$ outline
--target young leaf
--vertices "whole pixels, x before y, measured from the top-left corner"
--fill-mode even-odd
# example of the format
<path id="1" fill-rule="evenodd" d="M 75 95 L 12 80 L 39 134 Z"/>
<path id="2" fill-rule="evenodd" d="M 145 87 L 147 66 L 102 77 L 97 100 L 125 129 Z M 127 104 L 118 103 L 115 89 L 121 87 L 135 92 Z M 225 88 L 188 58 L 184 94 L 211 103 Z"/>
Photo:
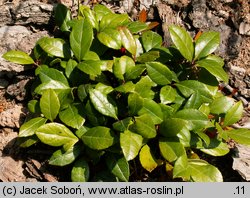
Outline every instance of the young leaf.
<path id="1" fill-rule="evenodd" d="M 137 47 L 136 41 L 135 40 L 133 36 L 129 30 L 125 27 L 119 27 L 118 30 L 119 30 L 122 42 L 122 44 L 125 48 L 126 49 L 134 56 L 136 55 Z"/>
<path id="2" fill-rule="evenodd" d="M 172 81 L 172 73 L 167 66 L 166 66 L 161 63 L 157 62 L 148 62 L 150 63 L 146 63 L 146 66 L 149 77 L 156 83 L 160 85 L 166 85 L 171 83 Z"/>
<path id="3" fill-rule="evenodd" d="M 144 145 L 140 151 L 139 155 L 139 159 L 141 164 L 143 168 L 150 172 L 152 172 L 158 165 L 157 161 L 153 155 L 149 146 L 147 144 L 145 145 Z"/>
<path id="4" fill-rule="evenodd" d="M 80 5 L 80 11 L 85 18 L 92 26 L 92 27 L 97 29 L 98 31 L 99 27 L 98 21 L 97 21 L 95 16 L 89 7 L 84 5 Z"/>
<path id="5" fill-rule="evenodd" d="M 193 42 L 191 37 L 187 32 L 186 30 L 182 28 L 175 25 L 171 25 L 169 28 L 170 35 L 173 42 L 178 50 L 179 50 L 183 57 L 190 61 L 194 60 L 193 59 L 194 53 L 194 47 Z"/>
<path id="6" fill-rule="evenodd" d="M 79 20 L 73 28 L 71 33 L 70 34 L 70 45 L 75 56 L 79 62 L 81 61 L 89 50 L 92 43 L 93 37 L 93 29 L 90 23 L 86 20 Z"/>
<path id="7" fill-rule="evenodd" d="M 220 96 L 222 97 L 215 98 L 211 104 L 210 105 L 210 112 L 213 114 L 219 114 L 217 115 L 225 113 L 231 109 L 234 103 L 234 99 L 226 96 Z"/>
<path id="8" fill-rule="evenodd" d="M 154 123 L 151 118 L 151 116 L 147 114 L 144 114 L 138 117 L 135 117 L 135 124 L 134 124 L 130 126 L 130 130 L 139 134 L 145 138 L 149 138 L 147 139 L 154 138 L 156 135 L 156 131 Z"/>
<path id="9" fill-rule="evenodd" d="M 74 145 L 65 151 L 63 148 L 54 152 L 51 157 L 50 156 L 49 163 L 50 165 L 63 166 L 70 164 L 78 157 L 81 151 L 81 147 L 78 145 Z"/>
<path id="10" fill-rule="evenodd" d="M 243 129 L 237 129 L 229 130 L 225 131 L 230 138 L 231 138 L 240 144 L 242 144 L 250 146 L 250 131 L 249 129 L 245 129 L 241 128 Z"/>
<path id="11" fill-rule="evenodd" d="M 138 155 L 139 151 L 141 148 L 143 143 L 143 139 L 142 136 L 132 132 L 128 130 L 127 130 L 123 132 L 125 133 L 121 133 L 120 136 L 120 143 L 122 150 L 123 154 L 127 161 L 129 161 L 133 159 Z"/>
<path id="12" fill-rule="evenodd" d="M 88 60 L 80 62 L 77 66 L 79 69 L 85 73 L 93 76 L 97 76 L 101 74 L 101 66 L 103 65 L 103 61 L 97 60 Z"/>
<path id="13" fill-rule="evenodd" d="M 85 145 L 86 145 L 90 148 L 96 150 L 100 150 L 105 149 L 113 145 L 114 141 L 114 136 L 112 132 L 111 132 L 109 128 L 101 126 L 97 126 L 97 127 L 90 128 L 87 132 L 83 134 L 81 138 Z"/>
<path id="14" fill-rule="evenodd" d="M 170 162 L 174 162 L 177 158 L 185 154 L 186 152 L 183 146 L 178 140 L 178 139 L 176 140 L 172 139 L 174 140 L 163 138 L 162 137 L 159 141 L 159 146 L 161 155 L 167 160 Z"/>
<path id="15" fill-rule="evenodd" d="M 72 182 L 87 182 L 89 179 L 90 172 L 88 163 L 87 162 L 85 159 L 79 159 L 74 163 L 71 173 L 71 178 Z"/>
<path id="16" fill-rule="evenodd" d="M 61 31 L 69 31 L 70 27 L 68 24 L 68 23 L 71 19 L 71 15 L 70 11 L 65 5 L 61 4 L 57 4 L 55 11 L 55 20 L 57 25 L 59 26 Z"/>
<path id="17" fill-rule="evenodd" d="M 11 62 L 19 64 L 24 64 L 22 65 L 29 64 L 34 64 L 34 60 L 27 54 L 25 52 L 13 50 L 11 50 L 2 55 L 3 58 Z"/>
<path id="18" fill-rule="evenodd" d="M 207 56 L 208 55 L 212 53 L 216 50 L 220 43 L 220 37 L 219 32 L 204 32 L 197 40 L 195 43 L 195 59 L 200 59 Z"/>
<path id="19" fill-rule="evenodd" d="M 176 94 L 176 90 L 171 87 L 172 86 L 167 85 L 163 87 L 162 87 L 160 91 L 160 99 L 162 104 L 167 104 L 171 103 L 175 100 Z"/>
<path id="20" fill-rule="evenodd" d="M 64 40 L 63 40 L 59 38 L 55 38 L 43 37 L 38 42 L 39 46 L 47 53 L 54 56 L 63 58 L 67 58 L 71 56 L 70 48 L 69 47 Z"/>
<path id="21" fill-rule="evenodd" d="M 207 58 L 200 60 L 195 63 L 199 64 L 197 66 L 205 68 L 206 70 L 216 77 L 218 81 L 222 81 L 226 83 L 228 82 L 228 75 L 220 65 L 221 64 L 214 61 L 215 60 L 207 59 L 205 59 Z"/>
<path id="22" fill-rule="evenodd" d="M 44 125 L 43 125 L 38 128 L 35 133 L 41 141 L 42 142 L 45 144 L 52 146 L 61 146 L 67 144 L 69 144 L 74 145 L 78 140 L 78 139 L 68 128 L 61 124 L 57 123 L 49 123 Z"/>
<path id="23" fill-rule="evenodd" d="M 223 178 L 221 173 L 217 168 L 212 165 L 208 164 L 206 161 L 198 159 L 189 159 L 188 162 L 188 170 L 193 181 L 198 182 L 223 182 Z"/>
<path id="24" fill-rule="evenodd" d="M 97 37 L 101 43 L 110 48 L 115 49 L 120 49 L 122 44 L 121 37 L 118 30 L 109 28 L 108 28 L 106 29 L 105 29 L 101 32 L 97 34 Z"/>
<path id="25" fill-rule="evenodd" d="M 118 120 L 117 115 L 117 111 L 115 107 L 115 106 L 108 101 L 107 96 L 103 94 L 103 93 L 96 89 L 91 89 L 89 90 L 90 98 L 92 103 L 96 109 L 98 111 L 102 114 L 116 119 Z"/>
<path id="26" fill-rule="evenodd" d="M 48 89 L 44 91 L 42 96 L 40 100 L 40 105 L 41 111 L 44 115 L 47 118 L 52 121 L 56 118 L 59 112 L 60 108 L 60 103 L 58 98 L 57 95 L 53 89 Z"/>
<path id="27" fill-rule="evenodd" d="M 229 109 L 225 116 L 224 122 L 223 123 L 223 127 L 231 125 L 235 123 L 241 119 L 243 112 L 243 106 L 241 101 L 239 101 L 233 105 L 232 108 Z"/>
<path id="28" fill-rule="evenodd" d="M 106 159 L 106 163 L 109 169 L 112 173 L 113 174 L 117 177 L 118 177 L 120 181 L 128 182 L 130 174 L 129 165 L 125 158 L 123 157 L 117 157 L 111 153 L 107 155 L 105 159 Z"/>
<path id="29" fill-rule="evenodd" d="M 67 108 L 59 113 L 59 117 L 62 122 L 69 126 L 73 128 L 78 129 L 84 124 L 85 120 L 83 116 L 82 116 L 80 112 L 82 110 L 78 109 L 75 105 L 69 105 Z"/>
<path id="30" fill-rule="evenodd" d="M 160 106 L 153 100 L 148 99 L 144 99 L 143 107 L 138 113 L 138 115 L 148 114 L 151 118 L 154 124 L 157 125 L 155 124 L 160 124 L 163 120 L 163 114 Z"/>
<path id="31" fill-rule="evenodd" d="M 40 117 L 36 118 L 34 118 L 30 120 L 29 121 L 24 123 L 20 128 L 19 133 L 19 137 L 26 137 L 34 135 L 36 130 L 41 126 L 46 123 L 47 119 Z"/>
<path id="32" fill-rule="evenodd" d="M 145 50 L 147 52 L 152 49 L 154 48 L 161 47 L 162 43 L 162 37 L 158 34 L 155 32 L 151 31 L 147 31 L 142 34 L 142 43 Z"/>

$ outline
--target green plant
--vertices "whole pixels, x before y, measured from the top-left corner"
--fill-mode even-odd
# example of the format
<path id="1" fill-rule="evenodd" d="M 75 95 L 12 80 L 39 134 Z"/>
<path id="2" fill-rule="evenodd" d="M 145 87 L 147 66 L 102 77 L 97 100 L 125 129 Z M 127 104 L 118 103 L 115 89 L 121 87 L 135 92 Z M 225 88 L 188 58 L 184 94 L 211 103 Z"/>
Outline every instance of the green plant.
<path id="1" fill-rule="evenodd" d="M 30 112 L 26 122 L 21 126 L 19 134 L 21 147 L 28 147 L 39 141 L 50 146 L 61 147 L 54 152 L 49 161 L 50 165 L 63 166 L 73 163 L 72 174 L 72 181 L 105 180 L 105 175 L 110 174 L 109 180 L 129 181 L 130 171 L 129 161 L 138 158 L 143 168 L 150 172 L 160 166 L 166 166 L 166 170 L 172 172 L 174 178 L 179 177 L 186 181 L 223 181 L 222 175 L 218 169 L 199 157 L 195 152 L 200 151 L 213 156 L 221 156 L 230 152 L 226 141 L 233 139 L 240 143 L 250 145 L 250 131 L 245 129 L 233 129 L 229 126 L 240 120 L 243 110 L 243 105 L 232 98 L 225 96 L 218 90 L 219 81 L 228 82 L 228 77 L 223 68 L 224 63 L 221 58 L 212 54 L 220 44 L 219 33 L 215 32 L 206 32 L 194 40 L 190 36 L 183 28 L 173 25 L 168 28 L 174 45 L 169 47 L 162 47 L 162 36 L 150 30 L 150 24 L 138 21 L 132 22 L 127 14 L 116 14 L 104 6 L 96 4 L 92 10 L 86 6 L 79 6 L 78 19 L 72 19 L 70 12 L 65 6 L 58 4 L 55 14 L 56 21 L 62 33 L 61 38 L 41 38 L 36 44 L 33 51 L 33 57 L 19 51 L 9 51 L 2 56 L 6 59 L 19 64 L 33 64 L 37 67 L 35 71 L 38 80 L 34 83 L 33 98 L 28 104 Z M 101 172 L 90 171 L 93 166 L 101 166 Z"/>

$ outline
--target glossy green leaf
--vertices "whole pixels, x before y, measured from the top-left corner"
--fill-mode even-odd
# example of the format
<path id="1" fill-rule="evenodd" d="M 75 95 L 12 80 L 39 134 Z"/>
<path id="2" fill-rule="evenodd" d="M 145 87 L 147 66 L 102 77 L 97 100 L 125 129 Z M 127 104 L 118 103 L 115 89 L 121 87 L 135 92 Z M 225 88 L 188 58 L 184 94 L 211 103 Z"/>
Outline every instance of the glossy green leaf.
<path id="1" fill-rule="evenodd" d="M 74 163 L 71 173 L 71 178 L 72 182 L 87 182 L 89 179 L 90 173 L 89 166 L 86 160 L 84 159 L 79 159 Z"/>
<path id="2" fill-rule="evenodd" d="M 141 148 L 143 143 L 143 139 L 141 135 L 134 133 L 128 130 L 127 130 L 123 132 L 125 133 L 121 133 L 120 136 L 120 143 L 122 150 L 123 154 L 127 161 L 129 161 L 135 158 L 138 154 Z"/>
<path id="3" fill-rule="evenodd" d="M 183 146 L 178 140 L 178 139 L 176 140 L 172 139 L 174 140 L 163 138 L 162 137 L 159 141 L 159 146 L 161 155 L 167 160 L 170 162 L 174 162 L 177 158 L 185 154 L 186 151 L 185 150 Z"/>
<path id="4" fill-rule="evenodd" d="M 107 28 L 105 29 L 101 32 L 97 34 L 97 37 L 101 43 L 110 48 L 115 49 L 120 49 L 122 45 L 121 37 L 119 31 L 115 29 Z"/>
<path id="5" fill-rule="evenodd" d="M 176 85 L 178 89 L 184 97 L 190 97 L 193 93 L 198 92 L 201 96 L 202 101 L 205 102 L 211 102 L 213 95 L 211 94 L 213 94 L 205 84 L 195 80 L 186 80 L 179 82 L 174 85 Z"/>
<path id="6" fill-rule="evenodd" d="M 56 69 L 52 68 L 42 67 L 44 68 L 41 68 L 38 74 L 39 74 L 39 77 L 42 83 L 52 83 L 54 81 L 58 81 L 56 82 L 61 83 L 68 87 L 69 87 L 68 81 L 67 79 L 62 72 Z"/>
<path id="7" fill-rule="evenodd" d="M 123 84 L 118 87 L 115 88 L 116 91 L 124 93 L 129 93 L 134 91 L 135 90 L 135 86 L 132 81 L 129 81 Z"/>
<path id="8" fill-rule="evenodd" d="M 179 118 L 185 120 L 189 122 L 188 127 L 189 130 L 194 130 L 201 129 L 206 127 L 209 121 L 206 115 L 199 111 L 200 110 L 194 109 L 185 109 L 178 111 L 174 116 L 174 117 Z"/>
<path id="9" fill-rule="evenodd" d="M 90 148 L 96 150 L 100 150 L 105 149 L 113 145 L 114 141 L 114 136 L 112 132 L 111 132 L 109 128 L 101 126 L 97 126 L 97 127 L 90 128 L 86 133 L 85 132 L 81 138 L 85 145 L 86 145 Z"/>
<path id="10" fill-rule="evenodd" d="M 175 100 L 176 94 L 176 90 L 170 86 L 169 85 L 165 85 L 167 86 L 162 87 L 160 91 L 160 99 L 162 104 L 167 104 L 171 103 Z"/>
<path id="11" fill-rule="evenodd" d="M 58 81 L 52 80 L 51 81 L 44 83 L 40 84 L 35 90 L 35 93 L 41 94 L 46 90 L 50 89 L 57 90 L 66 91 L 70 90 L 70 88 L 64 84 Z"/>
<path id="12" fill-rule="evenodd" d="M 36 118 L 34 118 L 24 123 L 20 128 L 19 133 L 19 137 L 26 137 L 34 135 L 36 130 L 41 126 L 46 123 L 47 119 L 40 117 Z"/>
<path id="13" fill-rule="evenodd" d="M 199 59 L 205 57 L 210 54 L 214 52 L 216 50 L 220 43 L 220 37 L 219 32 L 214 32 L 210 31 L 212 32 L 206 32 L 202 33 L 200 37 L 199 37 L 195 43 L 195 59 Z"/>
<path id="14" fill-rule="evenodd" d="M 111 13 L 107 13 L 107 14 L 103 16 L 101 21 L 100 22 L 100 31 L 102 31 L 107 28 L 112 28 L 114 29 L 120 26 L 121 26 L 126 23 L 129 22 L 129 18 L 127 14 L 119 14 Z"/>
<path id="15" fill-rule="evenodd" d="M 34 64 L 34 60 L 27 54 L 24 52 L 15 50 L 11 50 L 7 52 L 2 55 L 3 58 L 11 62 L 19 64 Z"/>
<path id="16" fill-rule="evenodd" d="M 182 28 L 175 25 L 171 25 L 169 28 L 170 35 L 172 40 L 176 47 L 182 55 L 185 58 L 190 61 L 192 61 L 194 54 L 194 47 L 193 42 L 191 37 L 186 30 Z"/>
<path id="17" fill-rule="evenodd" d="M 100 91 L 101 92 L 106 95 L 110 93 L 114 90 L 112 86 L 109 86 L 102 83 L 98 83 L 97 85 L 96 83 L 95 89 Z"/>
<path id="18" fill-rule="evenodd" d="M 100 59 L 99 55 L 95 52 L 93 51 L 88 51 L 85 55 L 83 59 L 84 60 L 96 60 L 94 61 L 100 60 Z"/>
<path id="19" fill-rule="evenodd" d="M 201 149 L 201 151 L 207 154 L 214 156 L 222 156 L 226 155 L 230 151 L 227 144 L 216 139 L 216 138 L 212 138 L 214 139 L 211 139 L 210 144 L 203 149 Z"/>
<path id="20" fill-rule="evenodd" d="M 79 9 L 82 15 L 86 17 L 85 18 L 92 26 L 92 27 L 97 29 L 98 31 L 99 26 L 98 21 L 97 21 L 95 16 L 91 9 L 90 10 L 89 6 L 84 5 L 80 5 Z"/>
<path id="21" fill-rule="evenodd" d="M 178 118 L 170 118 L 163 121 L 160 126 L 160 132 L 163 136 L 168 137 L 174 137 L 179 133 L 185 128 L 187 127 L 188 123 L 188 121 Z"/>
<path id="22" fill-rule="evenodd" d="M 172 81 L 172 73 L 167 66 L 166 66 L 161 63 L 157 62 L 148 62 L 150 63 L 146 63 L 146 66 L 149 77 L 156 83 L 160 85 L 166 85 L 171 83 Z"/>
<path id="23" fill-rule="evenodd" d="M 195 91 L 189 98 L 186 103 L 184 107 L 187 109 L 190 108 L 197 109 L 202 105 L 203 101 L 202 101 L 200 93 L 197 91 Z"/>
<path id="24" fill-rule="evenodd" d="M 121 27 L 118 29 L 121 37 L 122 43 L 122 44 L 125 48 L 127 50 L 133 55 L 135 56 L 136 54 L 137 49 L 137 45 L 135 40 L 131 32 L 125 27 Z"/>
<path id="25" fill-rule="evenodd" d="M 163 120 L 163 114 L 160 106 L 153 100 L 148 99 L 144 99 L 143 107 L 138 113 L 138 115 L 148 114 L 151 118 L 154 124 L 157 125 L 155 124 L 160 124 Z"/>
<path id="26" fill-rule="evenodd" d="M 71 54 L 69 46 L 67 45 L 65 41 L 59 38 L 55 38 L 43 37 L 38 42 L 39 46 L 47 53 L 54 56 L 64 58 L 64 57 L 66 58 L 71 56 Z"/>
<path id="27" fill-rule="evenodd" d="M 129 165 L 127 161 L 124 157 L 118 157 L 112 154 L 108 154 L 106 158 L 106 163 L 109 169 L 112 173 L 113 174 L 117 177 L 118 177 L 120 181 L 128 182 L 129 180 L 130 172 Z"/>
<path id="28" fill-rule="evenodd" d="M 205 59 L 207 58 L 200 60 L 196 62 L 199 65 L 196 65 L 204 68 L 209 72 L 216 77 L 218 81 L 222 81 L 226 83 L 228 82 L 228 75 L 225 71 L 220 65 L 221 64 L 214 61 L 215 60 L 207 59 Z"/>
<path id="29" fill-rule="evenodd" d="M 72 163 L 79 155 L 81 151 L 81 147 L 78 145 L 74 145 L 65 151 L 63 148 L 54 152 L 50 158 L 49 160 L 49 164 L 51 165 L 60 166 L 64 166 Z"/>
<path id="30" fill-rule="evenodd" d="M 243 114 L 243 106 L 241 101 L 239 101 L 233 105 L 228 111 L 225 116 L 224 122 L 223 123 L 223 127 L 231 125 L 239 121 L 241 118 Z"/>
<path id="31" fill-rule="evenodd" d="M 75 60 L 71 59 L 67 62 L 67 65 L 65 69 L 65 73 L 68 79 L 69 77 L 70 79 L 70 76 L 73 71 L 78 64 Z"/>
<path id="32" fill-rule="evenodd" d="M 227 129 L 226 134 L 235 141 L 239 143 L 239 144 L 250 145 L 250 130 L 248 129 L 247 129 L 241 128 L 243 129 L 238 129 L 228 130 Z"/>
<path id="33" fill-rule="evenodd" d="M 41 112 L 43 113 L 45 117 L 52 121 L 56 118 L 59 112 L 60 108 L 60 103 L 58 98 L 57 95 L 54 90 L 50 89 L 48 89 L 44 91 L 42 96 L 40 100 L 40 104 Z"/>
<path id="34" fill-rule="evenodd" d="M 69 31 L 70 27 L 68 24 L 68 23 L 71 19 L 71 15 L 70 11 L 65 5 L 61 4 L 57 4 L 55 11 L 55 19 L 56 23 L 59 27 L 61 31 Z"/>
<path id="35" fill-rule="evenodd" d="M 59 113 L 59 117 L 62 122 L 69 126 L 73 128 L 78 129 L 84 124 L 85 120 L 83 116 L 81 114 L 81 110 L 76 107 L 78 106 L 73 105 L 69 105 L 68 108 L 67 108 Z M 80 107 L 81 109 L 81 106 Z"/>
<path id="36" fill-rule="evenodd" d="M 85 60 L 87 61 L 80 62 L 77 66 L 80 70 L 87 74 L 94 76 L 100 75 L 101 73 L 101 67 L 103 64 L 103 62 L 98 60 Z"/>
<path id="37" fill-rule="evenodd" d="M 206 161 L 198 159 L 189 159 L 188 162 L 188 170 L 193 181 L 198 182 L 223 182 L 223 178 L 221 173 L 217 168 L 212 165 L 208 164 Z"/>
<path id="38" fill-rule="evenodd" d="M 147 170 L 148 172 L 152 172 L 158 165 L 157 161 L 151 151 L 150 147 L 148 145 L 144 145 L 140 151 L 139 155 L 139 159 L 141 164 L 143 168 Z"/>
<path id="39" fill-rule="evenodd" d="M 113 118 L 118 119 L 117 116 L 117 110 L 115 106 L 108 101 L 107 96 L 103 94 L 103 93 L 96 89 L 91 89 L 89 90 L 90 98 L 92 103 L 96 109 L 98 111 L 102 114 Z"/>
<path id="40" fill-rule="evenodd" d="M 28 108 L 31 113 L 40 113 L 41 112 L 39 102 L 38 100 L 30 100 L 28 103 Z"/>
<path id="41" fill-rule="evenodd" d="M 78 140 L 78 139 L 68 128 L 61 124 L 57 123 L 49 123 L 44 125 L 43 125 L 38 128 L 35 133 L 41 141 L 42 142 L 45 144 L 52 146 L 61 146 L 66 144 L 69 145 L 74 145 Z"/>
<path id="42" fill-rule="evenodd" d="M 143 72 L 146 68 L 144 64 L 137 64 L 136 66 L 131 68 L 127 73 L 126 71 L 125 78 L 126 80 L 130 80 L 138 78 Z"/>
<path id="43" fill-rule="evenodd" d="M 113 125 L 112 125 L 115 130 L 118 131 L 122 132 L 128 129 L 129 125 L 130 125 L 134 122 L 132 122 L 132 117 L 128 117 L 122 120 L 116 121 L 118 122 L 113 123 Z"/>
<path id="44" fill-rule="evenodd" d="M 151 62 L 154 61 L 160 57 L 160 55 L 159 51 L 150 51 L 145 53 L 144 53 L 138 57 L 137 58 L 136 60 L 141 63 Z"/>
<path id="45" fill-rule="evenodd" d="M 133 59 L 127 56 L 123 56 L 119 58 L 115 58 L 114 61 L 113 72 L 115 76 L 119 79 L 124 80 L 124 79 L 123 75 L 133 67 L 135 67 L 135 63 L 134 63 Z"/>
<path id="46" fill-rule="evenodd" d="M 152 99 L 154 98 L 154 94 L 155 94 L 151 89 L 151 88 L 156 86 L 156 84 L 148 77 L 150 76 L 143 76 L 145 77 L 141 77 L 141 79 L 136 83 L 134 91 L 139 94 L 142 98 Z"/>
<path id="47" fill-rule="evenodd" d="M 108 8 L 105 6 L 100 4 L 96 4 L 93 9 L 95 13 L 96 17 L 96 19 L 98 22 L 101 21 L 102 18 L 108 14 L 112 13 L 112 11 Z"/>
<path id="48" fill-rule="evenodd" d="M 92 43 L 93 37 L 93 29 L 90 23 L 86 20 L 80 20 L 76 22 L 78 23 L 73 27 L 71 34 L 70 32 L 70 45 L 73 52 L 78 61 L 80 62 L 84 57 L 89 50 Z"/>
<path id="49" fill-rule="evenodd" d="M 234 103 L 234 99 L 226 96 L 220 96 L 222 97 L 215 98 L 211 104 L 210 105 L 210 112 L 213 114 L 221 114 L 225 113 L 230 109 L 231 109 Z"/>
<path id="50" fill-rule="evenodd" d="M 130 130 L 139 134 L 143 137 L 148 139 L 153 138 L 156 136 L 156 132 L 155 125 L 152 119 L 151 120 L 151 116 L 147 114 L 144 114 L 138 117 L 135 117 L 135 122 L 132 126 L 131 124 Z"/>
<path id="51" fill-rule="evenodd" d="M 161 47 L 162 43 L 162 37 L 158 34 L 155 32 L 151 31 L 147 31 L 142 34 L 142 43 L 145 50 L 147 52 L 152 49 L 154 48 Z"/>
<path id="52" fill-rule="evenodd" d="M 144 101 L 142 97 L 138 96 L 140 95 L 136 93 L 130 93 L 128 97 L 128 106 L 129 114 L 133 116 L 133 115 L 137 115 L 139 111 L 143 106 L 143 101 Z"/>
<path id="53" fill-rule="evenodd" d="M 127 28 L 132 32 L 130 33 L 134 33 L 133 34 L 141 32 L 147 29 L 148 27 L 149 26 L 145 23 L 138 21 L 132 21 L 134 22 L 129 22 L 131 23 L 127 24 Z"/>
<path id="54" fill-rule="evenodd" d="M 174 165 L 173 172 L 173 178 L 181 178 L 185 181 L 188 181 L 190 178 L 190 173 L 187 168 L 188 166 L 188 160 L 186 154 L 181 156 L 176 160 L 176 161 Z"/>
<path id="55" fill-rule="evenodd" d="M 25 148 L 29 147 L 33 145 L 39 141 L 38 137 L 35 135 L 31 135 L 33 136 L 23 137 L 19 137 L 16 142 L 16 145 L 21 146 L 19 147 Z"/>

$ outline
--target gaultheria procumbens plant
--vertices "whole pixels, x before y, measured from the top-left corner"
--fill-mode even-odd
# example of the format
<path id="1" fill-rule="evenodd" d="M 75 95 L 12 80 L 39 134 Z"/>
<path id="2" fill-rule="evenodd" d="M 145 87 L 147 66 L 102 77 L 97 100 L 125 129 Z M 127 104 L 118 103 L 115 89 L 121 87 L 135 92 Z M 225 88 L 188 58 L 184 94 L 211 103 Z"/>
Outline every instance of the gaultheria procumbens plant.
<path id="1" fill-rule="evenodd" d="M 49 160 L 50 165 L 64 166 L 72 163 L 71 181 L 129 181 L 130 169 L 129 162 L 137 158 L 143 168 L 150 172 L 160 166 L 166 166 L 166 170 L 172 172 L 173 178 L 181 178 L 186 181 L 196 181 L 203 182 L 223 180 L 221 173 L 216 167 L 199 158 L 198 154 L 202 152 L 214 156 L 223 156 L 229 152 L 227 142 L 232 139 L 239 143 L 250 145 L 250 131 L 246 129 L 233 129 L 229 127 L 241 119 L 243 108 L 242 102 L 223 95 L 217 88 L 220 81 L 227 83 L 228 77 L 223 68 L 223 59 L 212 54 L 220 44 L 219 32 L 204 32 L 197 38 L 193 40 L 183 28 L 173 25 L 169 26 L 169 30 L 173 45 L 167 48 L 162 46 L 162 36 L 150 30 L 151 24 L 131 20 L 127 14 L 117 14 L 102 5 L 95 5 L 92 10 L 86 6 L 80 6 L 77 18 L 72 19 L 70 12 L 65 6 L 59 4 L 55 12 L 56 22 L 62 33 L 60 38 L 42 37 L 35 45 L 32 57 L 23 52 L 17 51 L 10 51 L 2 55 L 5 59 L 15 63 L 35 65 L 37 80 L 34 84 L 33 98 L 28 104 L 30 115 L 20 129 L 19 136 L 22 147 L 29 147 L 39 141 L 48 145 L 58 147 Z M 91 171 L 90 167 L 98 166 L 100 171 Z M 137 163 L 137 169 L 141 168 Z"/>

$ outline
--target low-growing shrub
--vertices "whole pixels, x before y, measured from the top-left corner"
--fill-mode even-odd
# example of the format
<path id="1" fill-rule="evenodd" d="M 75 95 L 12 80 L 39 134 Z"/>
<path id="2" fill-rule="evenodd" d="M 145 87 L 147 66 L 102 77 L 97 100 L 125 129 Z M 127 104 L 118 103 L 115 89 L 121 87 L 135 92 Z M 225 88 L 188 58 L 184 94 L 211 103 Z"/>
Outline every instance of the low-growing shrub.
<path id="1" fill-rule="evenodd" d="M 220 44 L 220 37 L 218 32 L 205 32 L 193 39 L 183 28 L 175 25 L 168 26 L 173 45 L 169 47 L 163 47 L 161 35 L 151 30 L 155 23 L 148 23 L 140 21 L 131 21 L 127 14 L 117 14 L 102 5 L 95 5 L 92 10 L 86 6 L 80 6 L 77 18 L 72 19 L 70 11 L 64 5 L 59 4 L 55 12 L 56 22 L 62 33 L 60 38 L 42 37 L 35 45 L 32 56 L 20 51 L 9 51 L 2 56 L 6 59 L 17 64 L 32 64 L 36 67 L 35 74 L 37 78 L 33 87 L 33 98 L 28 104 L 30 113 L 26 121 L 20 128 L 19 137 L 21 147 L 29 147 L 39 141 L 50 146 L 59 147 L 53 154 L 49 160 L 50 165 L 61 166 L 72 164 L 71 181 L 129 181 L 131 171 L 129 162 L 136 158 L 140 161 L 141 167 L 150 172 L 160 166 L 165 166 L 167 171 L 172 173 L 173 178 L 181 178 L 185 181 L 223 181 L 223 177 L 218 169 L 199 157 L 197 151 L 214 156 L 223 156 L 229 152 L 228 141 L 232 139 L 239 143 L 250 145 L 250 131 L 245 129 L 234 129 L 229 127 L 241 119 L 243 111 L 242 102 L 223 95 L 217 88 L 220 81 L 227 83 L 228 75 L 223 69 L 224 61 L 213 53 Z M 99 167 L 97 172 L 91 167 Z"/>

